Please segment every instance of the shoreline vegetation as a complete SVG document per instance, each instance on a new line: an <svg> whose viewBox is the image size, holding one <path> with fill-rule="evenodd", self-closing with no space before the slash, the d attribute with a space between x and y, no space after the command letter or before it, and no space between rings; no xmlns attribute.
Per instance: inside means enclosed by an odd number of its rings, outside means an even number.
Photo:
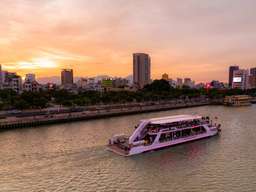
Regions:
<svg viewBox="0 0 256 192"><path fill-rule="evenodd" d="M32 127L47 124L58 123L113 116L147 112L198 106L216 104L222 104L224 96L232 95L247 94L255 97L256 90L244 90L226 89L222 90L214 89L193 89L186 87L175 89L171 87L167 81L163 80L155 80L151 84L144 87L144 89L134 92L125 91L111 92L106 92L86 91L80 90L76 93L73 93L66 90L55 90L35 92L24 92L21 94L17 94L10 90L0 90L0 129L9 128Z"/></svg>
<svg viewBox="0 0 256 192"><path fill-rule="evenodd" d="M145 86L142 90L134 91L107 91L103 92L93 91L77 90L74 92L63 89L45 90L41 90L37 92L27 92L25 91L19 94L12 90L0 90L0 111L21 110L23 111L28 110L42 110L48 108L61 108L66 107L70 108L83 107L94 105L103 105L124 104L126 103L160 101L166 100L167 101L175 99L187 100L200 98L219 99L223 98L226 96L237 95L241 95L245 94L247 95L256 96L256 89L247 90L231 89L208 89L202 88L198 89L194 89L184 86L181 88L172 88L167 81L163 80L155 80L150 84Z"/></svg>

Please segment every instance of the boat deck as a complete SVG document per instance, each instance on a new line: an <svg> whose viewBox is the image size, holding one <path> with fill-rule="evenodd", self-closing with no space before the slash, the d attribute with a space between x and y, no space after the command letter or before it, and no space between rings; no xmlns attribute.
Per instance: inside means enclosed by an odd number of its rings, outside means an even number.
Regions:
<svg viewBox="0 0 256 192"><path fill-rule="evenodd" d="M117 145L108 145L107 148L108 150L123 156L129 156L129 152L127 149L127 151L123 149L122 149Z"/></svg>

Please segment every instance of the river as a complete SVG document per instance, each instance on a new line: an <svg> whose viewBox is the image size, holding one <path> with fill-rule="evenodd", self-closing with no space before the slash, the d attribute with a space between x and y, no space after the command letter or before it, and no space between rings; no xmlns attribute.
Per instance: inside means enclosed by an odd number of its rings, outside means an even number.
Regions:
<svg viewBox="0 0 256 192"><path fill-rule="evenodd" d="M229 192L256 191L256 185L256 105L252 106L236 108L220 106L208 106L133 115L55 125L42 127L11 130L0 132L0 191L22 191L26 192L37 191L135 191L145 192L149 191L202 192ZM146 153L131 157L122 157L105 150L105 145L112 134L121 133L130 134L140 119L173 115L177 114L196 114L218 116L222 127L221 135L208 139L192 142L153 152Z"/></svg>

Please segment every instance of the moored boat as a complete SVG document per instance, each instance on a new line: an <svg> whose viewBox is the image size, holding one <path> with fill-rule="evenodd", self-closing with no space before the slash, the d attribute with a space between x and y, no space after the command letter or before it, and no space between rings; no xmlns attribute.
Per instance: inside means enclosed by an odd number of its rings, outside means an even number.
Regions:
<svg viewBox="0 0 256 192"><path fill-rule="evenodd" d="M122 134L113 136L109 141L108 146L108 150L112 151L120 155L127 156L138 154L145 152L154 150L187 142L214 136L218 134L221 130L221 125L216 123L217 117L213 120L208 117L204 117L196 115L178 115L176 116L171 116L159 118L155 118L143 120L140 121L139 125L135 126L135 130L131 136L127 136Z"/></svg>
<svg viewBox="0 0 256 192"><path fill-rule="evenodd" d="M226 96L224 99L224 105L229 106L237 106L235 107L244 106L250 106L252 103L252 97L247 95L235 95L231 96Z"/></svg>

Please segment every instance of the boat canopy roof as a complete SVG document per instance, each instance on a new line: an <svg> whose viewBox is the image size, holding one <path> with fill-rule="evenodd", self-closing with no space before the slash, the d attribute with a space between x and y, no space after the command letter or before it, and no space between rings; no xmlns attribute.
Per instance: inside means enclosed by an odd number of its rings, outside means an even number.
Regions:
<svg viewBox="0 0 256 192"><path fill-rule="evenodd" d="M184 121L188 121L192 120L201 119L202 117L203 116L195 115L178 115L174 116L170 116L158 118L155 118L144 120L147 121L152 124L164 124L178 122Z"/></svg>

